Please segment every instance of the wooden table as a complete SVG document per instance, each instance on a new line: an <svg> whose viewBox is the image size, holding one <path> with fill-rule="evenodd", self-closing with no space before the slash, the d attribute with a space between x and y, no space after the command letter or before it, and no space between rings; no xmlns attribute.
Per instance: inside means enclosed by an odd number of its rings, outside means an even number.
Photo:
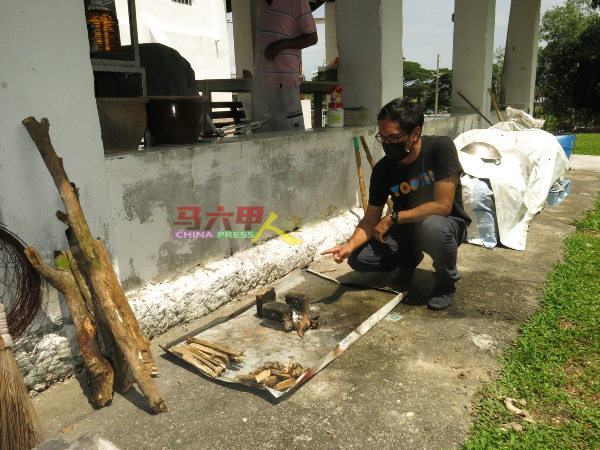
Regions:
<svg viewBox="0 0 600 450"><path fill-rule="evenodd" d="M197 90L207 97L207 111L212 111L212 101L211 96L212 92L250 93L252 90L252 84L253 80L248 78L240 78L236 79L218 79L196 80ZM319 128L323 127L322 120L322 104L324 97L329 91L330 87L337 84L336 82L322 81L303 81L300 86L300 92L303 94L314 94L314 128Z"/></svg>

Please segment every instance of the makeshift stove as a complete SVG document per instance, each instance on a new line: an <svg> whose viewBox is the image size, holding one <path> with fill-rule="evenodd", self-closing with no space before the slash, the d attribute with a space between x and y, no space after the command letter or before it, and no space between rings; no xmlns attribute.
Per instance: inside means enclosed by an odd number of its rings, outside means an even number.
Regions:
<svg viewBox="0 0 600 450"><path fill-rule="evenodd" d="M303 288L304 284L288 290L284 281L257 295L256 301L229 316L217 319L202 327L162 347L164 351L187 362L208 377L234 383L242 383L251 387L269 391L274 397L279 397L299 387L335 359L391 311L407 295L390 289L344 283L307 269L300 274L308 273L321 278L317 289ZM390 300L373 295L373 289L395 295Z"/></svg>

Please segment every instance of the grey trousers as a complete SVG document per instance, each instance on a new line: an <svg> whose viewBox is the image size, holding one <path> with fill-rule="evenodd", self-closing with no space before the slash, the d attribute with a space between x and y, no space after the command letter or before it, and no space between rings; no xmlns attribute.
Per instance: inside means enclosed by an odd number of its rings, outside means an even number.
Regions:
<svg viewBox="0 0 600 450"><path fill-rule="evenodd" d="M434 274L439 284L446 285L454 285L462 276L457 269L457 250L461 243L465 241L467 233L465 221L455 217L432 216L419 223L393 225L385 236L385 242L382 243L372 238L367 243L355 250L349 258L348 263L352 269L358 272L387 272L399 268L406 271L415 269L421 259L423 251L433 258Z"/></svg>
<svg viewBox="0 0 600 450"><path fill-rule="evenodd" d="M300 131L305 129L300 94L300 90L299 86L285 87L281 88L264 86L258 82L253 83L252 101L253 103L253 121L259 121L264 122L261 127L255 130L254 133L259 133L273 131L295 130Z"/></svg>

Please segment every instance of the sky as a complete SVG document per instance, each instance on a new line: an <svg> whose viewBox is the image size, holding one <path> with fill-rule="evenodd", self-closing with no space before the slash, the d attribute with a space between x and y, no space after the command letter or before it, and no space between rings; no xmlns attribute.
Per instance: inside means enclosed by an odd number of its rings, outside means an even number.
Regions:
<svg viewBox="0 0 600 450"><path fill-rule="evenodd" d="M435 69L438 52L440 56L440 68L451 68L452 59L453 24L451 19L454 8L454 0L403 0L403 49L406 60L418 62L423 67L427 69ZM310 72L323 64L325 52L325 25L317 25L317 31L319 35L319 41L317 45L303 50L303 69L307 79L311 78ZM510 9L511 0L496 0L496 14L494 40L494 48L505 45ZM541 0L541 14L555 6L564 4L566 0ZM228 23L232 72L234 72L234 61L232 25ZM314 17L324 17L324 6L314 12ZM231 14L228 14L228 20L231 21Z"/></svg>

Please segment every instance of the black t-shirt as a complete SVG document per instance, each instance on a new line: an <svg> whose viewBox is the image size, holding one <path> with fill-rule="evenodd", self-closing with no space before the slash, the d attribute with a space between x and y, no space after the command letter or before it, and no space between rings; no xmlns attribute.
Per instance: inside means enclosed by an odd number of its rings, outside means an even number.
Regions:
<svg viewBox="0 0 600 450"><path fill-rule="evenodd" d="M454 173L462 174L463 169L460 163L454 142L447 136L422 136L420 154L414 162L409 164L403 164L384 157L374 166L371 177L369 193L369 204L380 207L385 205L388 195L391 195L394 205L394 211L398 212L412 209L426 203L434 201L434 183L445 179ZM471 221L464 210L462 196L462 186L459 178L450 215L465 220L467 227Z"/></svg>

